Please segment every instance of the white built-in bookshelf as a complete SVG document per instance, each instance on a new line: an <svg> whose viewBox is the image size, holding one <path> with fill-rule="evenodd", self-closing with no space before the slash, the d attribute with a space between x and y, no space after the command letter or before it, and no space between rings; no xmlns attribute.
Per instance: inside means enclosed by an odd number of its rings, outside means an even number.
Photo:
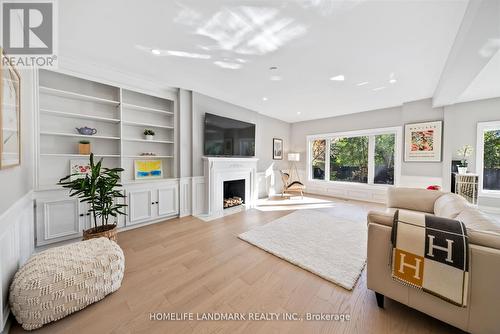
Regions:
<svg viewBox="0 0 500 334"><path fill-rule="evenodd" d="M39 70L39 95L38 134L39 138L38 153L37 184L39 190L55 188L59 179L69 174L71 160L87 160L89 155L79 155L78 144L82 139L90 141L94 155L102 159L105 167L121 167L125 170L122 174L122 183L134 183L134 160L158 159L162 160L164 178L174 178L175 132L175 99L163 98L52 71ZM75 128L86 127L98 129L96 135L81 135ZM154 140L145 140L144 129L152 129L155 133ZM143 156L142 153L155 153L155 156Z"/></svg>

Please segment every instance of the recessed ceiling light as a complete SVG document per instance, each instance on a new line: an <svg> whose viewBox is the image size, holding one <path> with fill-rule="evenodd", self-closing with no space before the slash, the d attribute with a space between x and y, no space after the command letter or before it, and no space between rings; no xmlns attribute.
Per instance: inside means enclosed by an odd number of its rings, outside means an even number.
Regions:
<svg viewBox="0 0 500 334"><path fill-rule="evenodd" d="M385 86L381 86L381 87L374 88L373 91L378 91L382 90L386 88Z"/></svg>
<svg viewBox="0 0 500 334"><path fill-rule="evenodd" d="M365 81L363 82L361 82L356 85L358 86L363 86L368 84L370 82Z"/></svg>
<svg viewBox="0 0 500 334"><path fill-rule="evenodd" d="M152 49L151 52L152 54L156 55L160 55L161 54L160 50L156 49Z"/></svg>
<svg viewBox="0 0 500 334"><path fill-rule="evenodd" d="M299 111L298 110L297 115L301 115L301 112Z"/></svg>
<svg viewBox="0 0 500 334"><path fill-rule="evenodd" d="M344 81L345 79L344 75L336 75L338 76L331 77L330 80L333 81Z"/></svg>
<svg viewBox="0 0 500 334"><path fill-rule="evenodd" d="M277 75L274 75L270 77L270 80L273 81L281 81L282 79L282 77Z"/></svg>
<svg viewBox="0 0 500 334"><path fill-rule="evenodd" d="M263 101L267 101L269 99L267 97L263 97L262 99Z"/></svg>
<svg viewBox="0 0 500 334"><path fill-rule="evenodd" d="M389 83L393 84L397 82L395 81L397 81L393 72L392 74L391 72L390 77Z"/></svg>

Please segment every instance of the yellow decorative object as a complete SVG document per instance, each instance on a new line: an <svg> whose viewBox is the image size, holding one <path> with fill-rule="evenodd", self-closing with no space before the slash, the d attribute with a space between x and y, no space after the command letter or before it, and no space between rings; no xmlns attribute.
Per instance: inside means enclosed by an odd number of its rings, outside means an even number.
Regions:
<svg viewBox="0 0 500 334"><path fill-rule="evenodd" d="M134 162L135 166L135 180L142 179L152 179L163 178L163 174L162 161L160 160L137 160Z"/></svg>

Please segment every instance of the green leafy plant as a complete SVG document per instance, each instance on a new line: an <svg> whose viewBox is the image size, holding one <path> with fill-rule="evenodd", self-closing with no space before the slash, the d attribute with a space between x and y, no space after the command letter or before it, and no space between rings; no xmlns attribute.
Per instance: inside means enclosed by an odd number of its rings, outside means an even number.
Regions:
<svg viewBox="0 0 500 334"><path fill-rule="evenodd" d="M153 130L149 129L145 129L144 131L144 135L150 135L154 136L155 134L155 132Z"/></svg>
<svg viewBox="0 0 500 334"><path fill-rule="evenodd" d="M70 180L74 176L81 176L78 174L72 174L60 179L58 184L66 188L70 189L70 196L79 198L80 202L89 204L93 220L94 232L101 232L108 229L110 216L115 218L119 215L123 215L127 214L122 209L128 205L115 203L115 199L126 197L119 188L123 186L119 183L120 177L119 173L123 172L123 168L108 168L102 167L102 159L95 164L93 152L90 157L90 173L83 177ZM100 218L100 224L98 227L98 218Z"/></svg>
<svg viewBox="0 0 500 334"><path fill-rule="evenodd" d="M80 140L79 143L82 144L90 144L90 141L86 140Z"/></svg>

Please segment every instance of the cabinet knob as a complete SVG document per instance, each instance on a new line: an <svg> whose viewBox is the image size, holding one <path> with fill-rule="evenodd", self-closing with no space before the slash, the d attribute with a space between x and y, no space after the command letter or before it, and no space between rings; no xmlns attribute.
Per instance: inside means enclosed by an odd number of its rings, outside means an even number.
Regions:
<svg viewBox="0 0 500 334"><path fill-rule="evenodd" d="M156 201L155 204L159 204L159 201Z"/></svg>
<svg viewBox="0 0 500 334"><path fill-rule="evenodd" d="M150 203L153 205L155 205L155 202Z"/></svg>
<svg viewBox="0 0 500 334"><path fill-rule="evenodd" d="M79 214L80 217L84 217L86 215L82 213L83 214Z"/></svg>

